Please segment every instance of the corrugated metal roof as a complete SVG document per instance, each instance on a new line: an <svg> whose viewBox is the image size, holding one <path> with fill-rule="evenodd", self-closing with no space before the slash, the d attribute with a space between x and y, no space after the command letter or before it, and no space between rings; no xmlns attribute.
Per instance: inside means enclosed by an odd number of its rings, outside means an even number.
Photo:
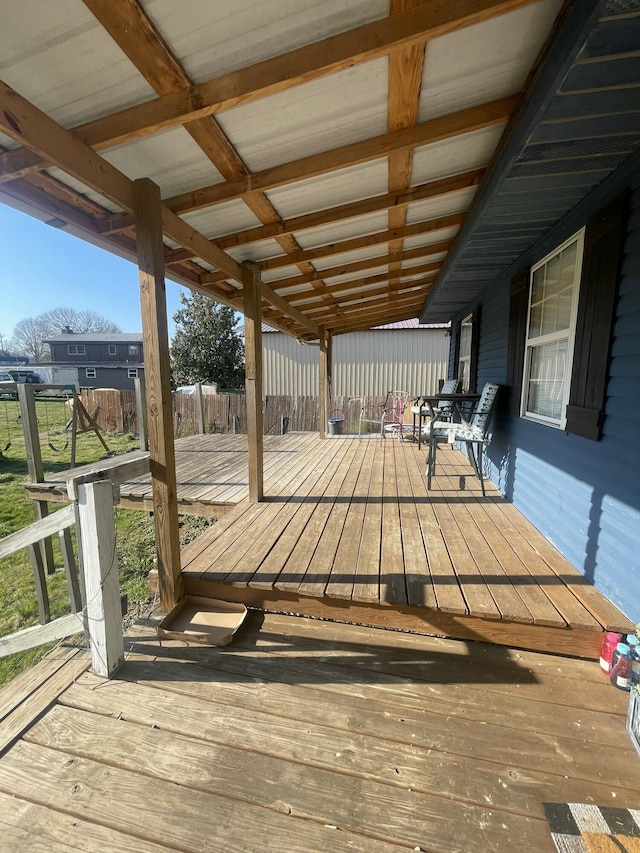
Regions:
<svg viewBox="0 0 640 853"><path fill-rule="evenodd" d="M462 173L488 166L535 58L551 28L562 0L485 4L480 11L463 4L420 6L391 15L390 0L215 0L145 0L130 21L118 4L86 4L79 0L8 4L0 33L1 75L16 91L95 148L127 178L149 177L159 185L166 206L207 239L223 244L226 260L191 233L186 238L165 224L168 272L174 279L241 308L241 275L231 260L258 262L267 284L309 313L308 320L276 299L264 316L271 322L300 336L318 332L310 318L337 332L414 316L433 279L433 270L420 284L421 292L408 290L409 267L443 258L460 226L445 222L430 231L424 222L468 209L481 176ZM35 138L0 110L1 140L9 149L23 143L55 164L42 172L24 171L0 151L0 199L127 256L136 254L130 217L109 217L132 208L130 202L92 177L64 157L64 145L48 149L47 132ZM535 198L529 186L537 173L553 187L568 153L564 138L555 137L553 151L514 160L503 203L488 226L498 226L513 212L511 195ZM549 104L550 115L565 122L564 106L575 111L599 81L597 63L584 62L567 79L561 104ZM537 225L503 243L491 228L473 234L469 246L494 269L537 232ZM570 155L592 161L595 177L617 162L621 147L614 144L606 152L582 150ZM613 79L617 120L623 123L634 97L620 82L633 64ZM541 196L539 229L560 209ZM600 32L587 59L604 57L609 37ZM408 29L384 50L379 48L400 24ZM450 177L456 179L436 189L424 184ZM394 62L410 44L412 60ZM361 293L361 306L345 297ZM463 263L460 280L469 284ZM543 144L532 136L527 145Z"/></svg>

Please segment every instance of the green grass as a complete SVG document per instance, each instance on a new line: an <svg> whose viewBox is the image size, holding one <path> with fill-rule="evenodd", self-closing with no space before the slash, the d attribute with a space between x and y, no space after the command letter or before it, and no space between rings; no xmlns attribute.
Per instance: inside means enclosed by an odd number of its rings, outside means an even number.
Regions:
<svg viewBox="0 0 640 853"><path fill-rule="evenodd" d="M28 480L25 449L17 402L0 400L0 493L0 538L29 525L34 519L32 501L27 498L22 484ZM153 519L144 512L116 508L117 545L121 588L132 604L149 599L148 573L155 563L155 541ZM0 637L38 623L37 601L28 550L23 550L0 560ZM64 429L69 413L63 401L44 401L37 398L36 405L45 474L68 469L70 462L70 445L65 448L68 436ZM42 657L52 646L46 646L0 659L0 686ZM52 620L69 612L69 600L64 572L57 572L47 578ZM76 460L78 466L99 460L105 451L94 433L78 434ZM104 434L111 453L119 454L138 448L136 436ZM210 520L181 516L181 540L188 541L210 524ZM58 537L53 537L55 566L62 567ZM62 505L50 502L48 511L55 512ZM75 548L75 529L72 530ZM10 441L12 446L3 450Z"/></svg>

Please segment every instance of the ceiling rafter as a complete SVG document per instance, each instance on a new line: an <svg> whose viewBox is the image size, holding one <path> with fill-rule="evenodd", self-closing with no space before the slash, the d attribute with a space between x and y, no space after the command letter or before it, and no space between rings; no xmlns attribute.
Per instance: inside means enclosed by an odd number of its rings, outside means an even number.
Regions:
<svg viewBox="0 0 640 853"><path fill-rule="evenodd" d="M190 212L237 199L249 191L273 189L385 157L391 152L419 147L442 141L507 122L518 104L518 95L512 95L421 122L413 127L352 143L257 172L242 180L210 185L166 199L165 204L176 213Z"/></svg>
<svg viewBox="0 0 640 853"><path fill-rule="evenodd" d="M391 132L415 126L418 118L420 96L425 54L425 42L403 46L390 52L389 58L388 91L388 131ZM411 184L413 149L390 152L388 160L388 188L390 193L407 191ZM389 210L388 229L402 228L406 223L406 206L398 206ZM419 7L423 0L391 0L391 15L397 15L406 9ZM391 299L398 283L399 264L395 263L388 268L391 275L389 297ZM401 252L403 248L403 239L390 242L389 249L391 253Z"/></svg>
<svg viewBox="0 0 640 853"><path fill-rule="evenodd" d="M72 130L81 140L99 150L207 116L224 109L270 95L339 70L385 55L394 48L437 37L539 1L537 0L450 0L447 4L440 0L428 0L423 6L389 18L381 19L240 69L202 83L126 109L76 127ZM0 181L24 176L29 170L46 168L47 160L23 147L0 157Z"/></svg>
<svg viewBox="0 0 640 853"><path fill-rule="evenodd" d="M133 181L88 146L77 139L48 116L16 92L4 82L0 81L0 130L12 138L47 158L65 172L126 210L134 210ZM165 234L179 244L188 246L200 257L220 268L237 281L242 282L242 272L239 264L178 216L162 205L162 221ZM314 323L289 306L285 299L266 287L263 292L264 297L315 333L317 328ZM218 299L237 308L224 293Z"/></svg>
<svg viewBox="0 0 640 853"><path fill-rule="evenodd" d="M151 20L136 0L121 0L116 5L110 0L82 0L85 4L159 96L170 95L192 85L191 80ZM227 181L237 181L249 176L249 170L213 116L205 116L185 125L186 130ZM280 216L263 193L248 193L242 199L263 224L280 223ZM298 251L300 247L291 235L276 238L285 252ZM316 288L323 293L322 282L318 282ZM308 272L306 264L301 271Z"/></svg>
<svg viewBox="0 0 640 853"><path fill-rule="evenodd" d="M333 285L327 285L329 292L333 295L349 289L358 287L362 288L385 281L389 280L390 274L388 270L371 276L347 280ZM399 278L405 278L412 275L420 275L427 272L437 272L441 266L440 261L402 268L398 272ZM318 295L313 290L306 290L287 295L288 302L293 305L299 304L300 300L307 299ZM277 290L273 286L274 282L269 282L272 289Z"/></svg>
<svg viewBox="0 0 640 853"><path fill-rule="evenodd" d="M260 226L215 238L216 245L225 250L275 237L282 234L295 233L385 210L398 206L441 197L466 189L473 189L478 186L486 169L475 169L422 184L402 193L387 193L282 221L278 224ZM165 257L165 263L170 264L185 260L188 256L183 249L167 250ZM112 233L111 222L103 224L103 233Z"/></svg>

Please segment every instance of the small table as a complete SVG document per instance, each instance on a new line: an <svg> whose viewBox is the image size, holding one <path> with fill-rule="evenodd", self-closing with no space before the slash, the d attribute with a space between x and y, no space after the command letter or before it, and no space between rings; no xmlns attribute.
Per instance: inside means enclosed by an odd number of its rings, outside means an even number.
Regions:
<svg viewBox="0 0 640 853"><path fill-rule="evenodd" d="M456 414L460 418L460 422L468 426L468 421L465 415L464 408L464 404L472 404L478 401L481 395L474 392L459 392L455 393L445 393L422 396L415 399L422 401L418 404L420 410L418 417L418 447L420 450L421 444L422 428L423 420L429 418L433 420L437 418L434 408L440 402L451 402L452 413ZM424 411L425 404L429 411ZM415 414L414 416L414 430L415 428Z"/></svg>

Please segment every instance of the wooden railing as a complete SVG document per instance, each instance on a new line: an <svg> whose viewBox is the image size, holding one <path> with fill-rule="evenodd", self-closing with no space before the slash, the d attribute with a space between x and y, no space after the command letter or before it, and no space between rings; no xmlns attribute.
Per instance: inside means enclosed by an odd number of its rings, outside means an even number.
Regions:
<svg viewBox="0 0 640 853"><path fill-rule="evenodd" d="M0 559L25 548L30 550L34 574L40 624L0 638L0 657L84 631L90 642L93 669L99 676L110 677L123 662L122 614L120 600L114 507L119 501L118 483L143 475L149 471L149 458L145 456L125 463L107 472L97 467L89 474L68 477L67 491L71 504L0 540ZM41 555L40 542L57 533L60 537L71 605L71 613L51 622L47 587L47 576ZM75 524L77 533L80 574L76 568L69 528Z"/></svg>

